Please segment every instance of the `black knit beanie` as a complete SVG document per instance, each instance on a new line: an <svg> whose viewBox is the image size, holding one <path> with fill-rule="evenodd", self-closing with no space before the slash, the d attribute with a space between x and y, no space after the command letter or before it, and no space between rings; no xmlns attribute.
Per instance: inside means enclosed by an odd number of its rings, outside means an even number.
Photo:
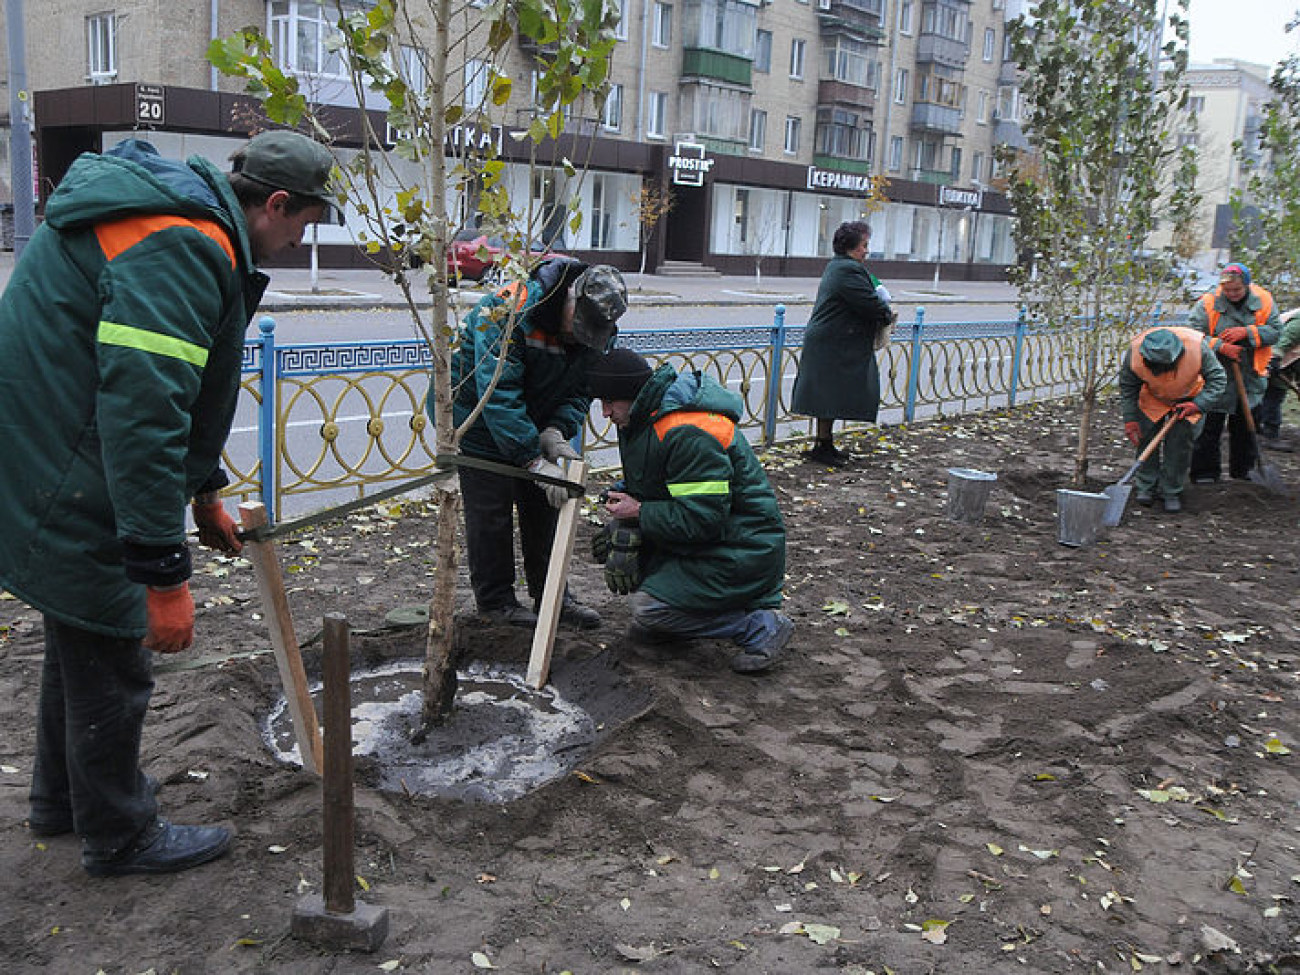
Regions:
<svg viewBox="0 0 1300 975"><path fill-rule="evenodd" d="M631 349L618 347L598 358L588 370L588 386L591 396L604 400L634 400L650 377L653 371L646 359Z"/></svg>

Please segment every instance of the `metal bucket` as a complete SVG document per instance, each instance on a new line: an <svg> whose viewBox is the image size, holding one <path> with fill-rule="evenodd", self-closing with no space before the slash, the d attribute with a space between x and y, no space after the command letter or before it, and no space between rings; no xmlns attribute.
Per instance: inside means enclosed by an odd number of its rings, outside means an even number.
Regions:
<svg viewBox="0 0 1300 975"><path fill-rule="evenodd" d="M983 516L985 504L997 479L997 474L970 469L949 468L948 472L948 490L947 517L952 520L968 524L978 524Z"/></svg>
<svg viewBox="0 0 1300 975"><path fill-rule="evenodd" d="M1058 515L1058 541L1062 544L1074 547L1090 545L1094 543L1101 527L1110 501L1107 495L1059 489L1057 493Z"/></svg>

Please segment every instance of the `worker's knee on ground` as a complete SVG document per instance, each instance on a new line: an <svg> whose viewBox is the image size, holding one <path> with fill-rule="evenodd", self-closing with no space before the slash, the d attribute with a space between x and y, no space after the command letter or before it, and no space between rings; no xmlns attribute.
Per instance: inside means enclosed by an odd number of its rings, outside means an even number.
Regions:
<svg viewBox="0 0 1300 975"><path fill-rule="evenodd" d="M631 611L632 621L639 626L649 629L659 628L665 623L666 611L671 612L670 608L645 592L637 591L631 595Z"/></svg>

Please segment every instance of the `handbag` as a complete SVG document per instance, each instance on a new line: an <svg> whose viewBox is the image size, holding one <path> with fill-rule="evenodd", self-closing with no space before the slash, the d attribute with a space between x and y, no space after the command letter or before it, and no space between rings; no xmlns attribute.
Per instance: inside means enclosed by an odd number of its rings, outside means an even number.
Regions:
<svg viewBox="0 0 1300 975"><path fill-rule="evenodd" d="M880 351L886 349L890 344L892 337L892 331L898 317L896 312L891 311L888 318L878 326L874 336L873 345L875 351Z"/></svg>

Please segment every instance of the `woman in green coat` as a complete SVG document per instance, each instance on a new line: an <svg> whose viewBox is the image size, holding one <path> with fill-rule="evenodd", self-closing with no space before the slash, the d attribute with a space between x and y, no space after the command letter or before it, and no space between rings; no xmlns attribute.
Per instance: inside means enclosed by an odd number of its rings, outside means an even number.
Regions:
<svg viewBox="0 0 1300 975"><path fill-rule="evenodd" d="M878 283L864 265L871 230L863 220L843 223L835 232L832 243L834 255L823 274L812 314L805 331L800 364L792 395L792 412L816 418L815 444L804 456L817 463L842 464L848 457L835 448L832 437L834 419L876 421L879 402L879 376L874 344L877 333L890 319L890 306L877 294Z"/></svg>

